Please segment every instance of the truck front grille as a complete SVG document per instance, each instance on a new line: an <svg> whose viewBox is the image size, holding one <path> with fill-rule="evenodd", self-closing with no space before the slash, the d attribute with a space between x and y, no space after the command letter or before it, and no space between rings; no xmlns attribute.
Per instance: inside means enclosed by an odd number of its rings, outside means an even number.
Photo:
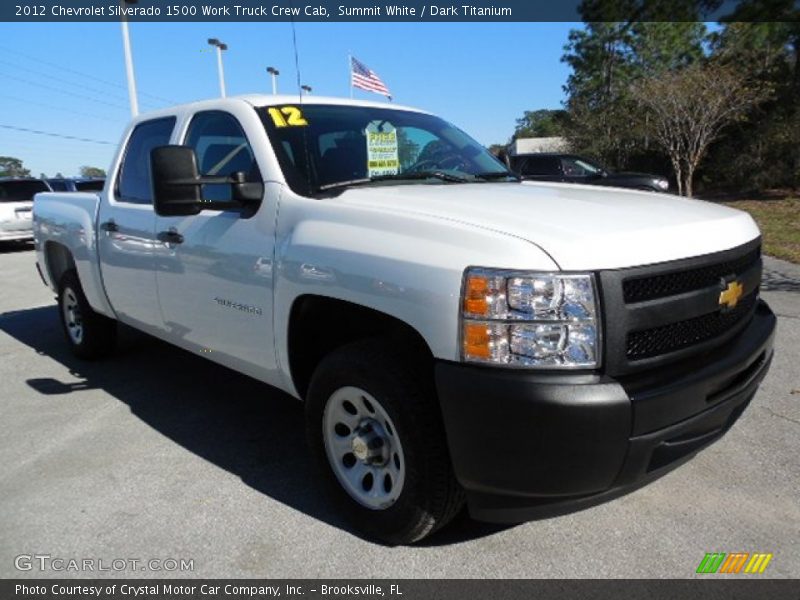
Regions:
<svg viewBox="0 0 800 600"><path fill-rule="evenodd" d="M747 325L756 309L761 273L760 238L739 247L710 255L627 269L600 271L599 277L604 309L604 350L606 371L613 376L636 372L690 357L719 346ZM720 303L720 293L734 281L743 288L743 295L732 309Z"/></svg>
<svg viewBox="0 0 800 600"><path fill-rule="evenodd" d="M629 361L635 361L672 352L705 342L718 336L729 330L744 318L750 315L757 298L757 292L752 292L746 297L739 301L735 308L727 312L716 312L650 329L630 332L627 337L626 354Z"/></svg>
<svg viewBox="0 0 800 600"><path fill-rule="evenodd" d="M760 247L736 258L688 270L627 279L622 283L625 303L634 303L683 293L716 284L720 278L729 275L743 272L756 263L760 257Z"/></svg>

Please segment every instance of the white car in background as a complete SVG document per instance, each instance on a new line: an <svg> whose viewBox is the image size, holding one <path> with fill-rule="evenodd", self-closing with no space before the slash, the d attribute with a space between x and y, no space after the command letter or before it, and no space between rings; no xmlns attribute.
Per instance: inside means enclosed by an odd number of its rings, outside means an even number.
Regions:
<svg viewBox="0 0 800 600"><path fill-rule="evenodd" d="M33 198L36 193L50 191L49 185L43 180L31 178L1 178L0 183L0 241L24 241L33 240L32 214Z"/></svg>

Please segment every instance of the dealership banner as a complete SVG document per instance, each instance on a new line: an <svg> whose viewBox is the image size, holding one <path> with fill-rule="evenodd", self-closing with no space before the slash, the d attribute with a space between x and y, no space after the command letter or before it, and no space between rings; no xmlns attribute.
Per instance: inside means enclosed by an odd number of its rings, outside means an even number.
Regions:
<svg viewBox="0 0 800 600"><path fill-rule="evenodd" d="M580 0L461 0L434 2L427 0L368 1L360 0L317 0L310 2L298 0L36 0L28 2L5 0L0 4L0 21L15 22L96 22L120 20L162 22L203 21L256 22L260 21L373 22L522 22L545 21L691 21L698 20L715 21L733 16L740 21L756 18L761 21L765 20L763 12L746 10L736 12L741 0L705 0L697 3L698 11L676 9L674 0L631 0L627 2L595 2L582 4ZM783 15L778 9L769 20L779 21L796 19L796 13L793 18L789 7Z"/></svg>
<svg viewBox="0 0 800 600"><path fill-rule="evenodd" d="M693 598L708 600L797 599L798 581L789 580L750 579L650 580L354 580L276 580L254 579L228 580L201 580L179 579L169 580L77 579L67 580L0 580L0 598L38 600L208 600L272 600L279 597L288 600L341 600L355 598L362 600L461 600L465 598L500 598L504 600L593 599L621 598L636 600L678 600Z"/></svg>

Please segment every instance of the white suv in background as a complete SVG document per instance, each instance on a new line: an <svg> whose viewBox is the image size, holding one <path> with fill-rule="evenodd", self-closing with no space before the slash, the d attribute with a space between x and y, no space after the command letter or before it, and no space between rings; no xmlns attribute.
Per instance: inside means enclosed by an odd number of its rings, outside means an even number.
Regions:
<svg viewBox="0 0 800 600"><path fill-rule="evenodd" d="M32 216L33 198L36 193L52 190L44 180L29 178L1 178L0 183L0 241L24 241L33 240Z"/></svg>

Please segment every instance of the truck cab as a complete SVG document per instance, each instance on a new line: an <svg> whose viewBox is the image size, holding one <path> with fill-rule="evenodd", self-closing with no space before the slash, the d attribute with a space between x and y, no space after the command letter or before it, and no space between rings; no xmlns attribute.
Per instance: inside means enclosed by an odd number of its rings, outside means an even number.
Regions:
<svg viewBox="0 0 800 600"><path fill-rule="evenodd" d="M771 362L775 317L759 297L761 233L748 215L728 208L665 194L521 180L459 128L430 113L406 107L333 98L284 96L245 96L182 105L137 117L125 131L101 193L39 193L34 207L37 265L45 282L56 292L66 341L78 357L91 360L110 355L119 321L287 392L304 403L309 447L319 467L319 483L359 530L388 543L413 543L445 526L465 504L477 519L510 523L579 508L631 491L674 468L723 435L751 401Z"/></svg>

